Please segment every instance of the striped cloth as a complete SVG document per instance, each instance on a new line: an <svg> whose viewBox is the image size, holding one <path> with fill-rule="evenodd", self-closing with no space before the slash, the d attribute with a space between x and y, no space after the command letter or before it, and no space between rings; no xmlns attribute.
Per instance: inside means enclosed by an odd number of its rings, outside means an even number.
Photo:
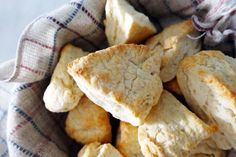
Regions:
<svg viewBox="0 0 236 157"><path fill-rule="evenodd" d="M104 48L107 44L104 32L104 24L103 26L105 0L73 0L54 11L39 17L27 26L23 32L19 41L17 52L17 56L15 60L11 60L0 65L0 101L0 157L24 157L29 156L33 157L48 156L48 157L55 156L59 157L70 156L76 156L79 146L77 145L67 137L63 129L63 125L66 114L52 114L45 109L42 99L43 93L49 82L49 78L58 60L60 49L67 43L71 42L81 47L86 50L91 51ZM192 38L204 38L204 48L219 49L228 54L234 56L236 44L235 36L236 24L235 20L236 4L235 0L135 0L129 0L130 3L138 10L149 16L159 31L169 24L188 18L192 18L196 27L202 34L202 36ZM231 157L236 155L231 153Z"/></svg>

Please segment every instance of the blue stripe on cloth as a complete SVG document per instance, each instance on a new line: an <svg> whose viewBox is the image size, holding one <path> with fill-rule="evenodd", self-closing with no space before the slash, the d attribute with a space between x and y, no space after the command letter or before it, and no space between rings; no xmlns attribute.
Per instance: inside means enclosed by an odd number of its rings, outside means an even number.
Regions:
<svg viewBox="0 0 236 157"><path fill-rule="evenodd" d="M105 27L102 23L95 19L93 15L92 15L83 5L81 10L91 19L93 23L99 27L100 29L105 30ZM75 6L78 8L82 7L81 6L81 4L76 2L70 2L72 3L68 3Z"/></svg>
<svg viewBox="0 0 236 157"><path fill-rule="evenodd" d="M13 93L14 93L27 89L27 88L32 86L32 83L28 83L26 84L21 84L20 86L16 87L16 88Z"/></svg>
<svg viewBox="0 0 236 157"><path fill-rule="evenodd" d="M4 151L1 155L0 153L0 157L7 157L8 155L8 150Z"/></svg>
<svg viewBox="0 0 236 157"><path fill-rule="evenodd" d="M60 26L56 31L55 35L54 33L53 46L53 51L50 57L49 56L48 67L46 71L47 71L45 74L45 76L46 78L50 76L52 74L50 72L52 67L54 56L56 54L54 54L56 47L56 38L58 33L61 28Z"/></svg>
<svg viewBox="0 0 236 157"><path fill-rule="evenodd" d="M45 138L49 141L55 144L58 148L64 152L66 151L63 149L55 142L41 130L35 122L34 122L32 117L27 114L21 109L17 106L14 105L13 108L18 114L25 118L25 120L27 120L39 134Z"/></svg>
<svg viewBox="0 0 236 157"><path fill-rule="evenodd" d="M0 143L2 143L7 144L5 139L1 137L0 138Z"/></svg>
<svg viewBox="0 0 236 157"><path fill-rule="evenodd" d="M8 144L9 143L12 144L16 149L20 151L26 155L30 157L39 157L41 156L37 154L32 152L32 151L29 150L25 148L19 144L18 144L14 141L13 140L9 140Z"/></svg>
<svg viewBox="0 0 236 157"><path fill-rule="evenodd" d="M22 63L22 59L24 51L22 51L22 50L24 46L22 46L16 49L19 49L17 50L18 54L17 53L17 58L15 66L15 73L14 71L13 76L10 77L8 81L9 82L15 82L13 81L17 79L19 75L21 70L19 70L20 64L21 61ZM39 17L36 19L27 27L28 31L38 22L36 21L38 21L43 17ZM23 45L23 43L27 40L22 40L22 37L20 38L20 42L18 42L18 45ZM21 36L24 36L23 33Z"/></svg>
<svg viewBox="0 0 236 157"><path fill-rule="evenodd" d="M31 123L34 128L40 135L44 137L50 141L52 141L51 138L44 134L39 128L33 120L32 117L31 117L24 112L24 111L19 108L17 107L19 106L13 106L13 107L17 113L18 113L28 121Z"/></svg>
<svg viewBox="0 0 236 157"><path fill-rule="evenodd" d="M2 109L0 109L0 123L2 119L3 120L6 115L7 115L7 111Z"/></svg>
<svg viewBox="0 0 236 157"><path fill-rule="evenodd" d="M94 32L95 34L98 30L99 29L95 29L85 35L84 36L84 37L88 37L88 38L92 36L93 34L94 36Z"/></svg>
<svg viewBox="0 0 236 157"><path fill-rule="evenodd" d="M66 22L61 23L63 24L63 28L60 24L59 27L56 31L53 38L53 52L49 59L48 67L47 69L47 73L45 75L47 78L50 74L50 71L52 67L54 56L55 54L54 53L56 49L56 47L57 37L60 30L68 25L73 19L77 14L83 2L83 0L80 5L73 11L65 21ZM53 20L55 23L56 19L52 17L46 17L50 19L55 19Z"/></svg>
<svg viewBox="0 0 236 157"><path fill-rule="evenodd" d="M0 137L0 141L1 145L5 146L5 151L2 152L2 154L0 154L0 157L6 157L8 154L7 142L6 141L4 138Z"/></svg>

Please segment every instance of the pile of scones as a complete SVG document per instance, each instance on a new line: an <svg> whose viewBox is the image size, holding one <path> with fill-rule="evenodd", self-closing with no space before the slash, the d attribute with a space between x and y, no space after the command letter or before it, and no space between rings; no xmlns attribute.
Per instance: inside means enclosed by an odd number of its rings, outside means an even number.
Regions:
<svg viewBox="0 0 236 157"><path fill-rule="evenodd" d="M226 56L222 52L214 50L201 50L201 41L188 36L199 36L198 32L194 29L190 20L183 21L164 28L158 35L156 29L147 16L137 11L125 0L108 0L105 7L106 17L104 22L107 39L110 47L92 53L86 52L79 48L69 44L62 49L60 58L51 78L51 81L44 94L43 98L47 109L52 112L68 112L67 118L65 122L65 130L68 135L77 142L84 145L77 157L223 157L227 156L227 150L236 149L236 59ZM112 132L111 116L120 120L117 133ZM116 139L112 142L112 137Z"/></svg>

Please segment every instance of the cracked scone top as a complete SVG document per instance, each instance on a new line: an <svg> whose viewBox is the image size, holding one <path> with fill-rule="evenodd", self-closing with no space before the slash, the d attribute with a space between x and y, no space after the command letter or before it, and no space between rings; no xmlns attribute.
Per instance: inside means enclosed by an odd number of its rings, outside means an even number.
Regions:
<svg viewBox="0 0 236 157"><path fill-rule="evenodd" d="M160 33L149 39L146 43L147 46L156 51L156 53L160 53L162 59L160 76L163 82L166 82L172 80L176 75L178 65L181 60L186 56L192 55L198 52L200 52L199 51L201 47L200 40L195 40L191 39L186 35L198 36L198 32L196 31L192 25L191 20L187 20L185 21L171 25L167 27Z"/></svg>
<svg viewBox="0 0 236 157"><path fill-rule="evenodd" d="M156 30L154 26L150 21L148 17L141 13L135 10L133 6L129 4L126 0L107 0L106 7L105 5L106 18L104 22L105 26L105 32L110 46L123 43L139 43L148 37L156 33Z"/></svg>
<svg viewBox="0 0 236 157"><path fill-rule="evenodd" d="M138 138L143 154L147 157L152 157L156 156L165 157L185 157L191 155L191 151L198 146L199 143L208 138L217 130L214 126L210 126L206 124L190 111L183 105L172 95L168 92L164 90L159 100L158 104L153 107L150 113L146 119L143 125L139 126L138 131Z"/></svg>
<svg viewBox="0 0 236 157"><path fill-rule="evenodd" d="M212 137L215 142L219 148L225 149L236 148L236 64L236 60L225 55L219 51L208 50L210 51L202 51L197 54L193 56L187 57L180 63L177 74L177 80L186 100L193 111L197 114L205 121L211 123L215 123L218 125L220 134L216 135ZM203 113L207 117L202 117Z"/></svg>
<svg viewBox="0 0 236 157"><path fill-rule="evenodd" d="M152 51L147 47L142 45L126 44L122 44L98 51L76 60L68 65L68 71L82 91L86 94L89 99L109 112L115 117L123 121L128 122L135 126L140 125L146 117L153 106L157 103L163 89L161 81L159 77L160 60L160 56Z"/></svg>
<svg viewBox="0 0 236 157"><path fill-rule="evenodd" d="M67 64L77 58L84 56L88 54L88 52L85 52L81 49L76 47L69 44L62 49L60 58L58 62L52 75L50 83L45 91L43 98L46 107L49 111L54 112L66 112L73 109L78 103L81 97L84 95L82 91L77 87L75 82L71 76L67 73Z"/></svg>

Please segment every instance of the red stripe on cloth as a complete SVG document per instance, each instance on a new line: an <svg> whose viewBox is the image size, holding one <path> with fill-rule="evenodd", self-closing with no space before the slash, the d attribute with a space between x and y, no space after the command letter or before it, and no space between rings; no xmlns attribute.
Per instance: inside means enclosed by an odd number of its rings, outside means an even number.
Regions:
<svg viewBox="0 0 236 157"><path fill-rule="evenodd" d="M18 124L11 130L10 135L12 135L26 124L27 124L27 121L25 120L23 121L22 121Z"/></svg>
<svg viewBox="0 0 236 157"><path fill-rule="evenodd" d="M36 70L24 65L20 64L19 67L29 71L35 73L35 74L44 75L44 72L42 71Z"/></svg>
<svg viewBox="0 0 236 157"><path fill-rule="evenodd" d="M45 147L44 146L48 144L49 140L46 140L44 137L43 141L40 142L41 148L40 146L38 150L36 150L37 155L38 154L42 154L41 153ZM55 131L55 129L51 129L51 130L48 134L49 137L51 137L51 136ZM56 127L56 123L52 123L54 124L51 126L52 128ZM64 149L63 151L65 151Z"/></svg>
<svg viewBox="0 0 236 157"><path fill-rule="evenodd" d="M15 126L10 133L10 135L12 135L21 128L26 125L29 121L25 120L22 121ZM38 106L33 110L32 110L28 113L33 116L32 117L33 119L33 117L36 113L36 112L40 111L40 108L42 108L40 105Z"/></svg>
<svg viewBox="0 0 236 157"><path fill-rule="evenodd" d="M28 41L36 44L44 48L51 49L55 48L53 46L49 46L40 42L37 41L33 39L25 38L21 40L24 42L24 41Z"/></svg>

